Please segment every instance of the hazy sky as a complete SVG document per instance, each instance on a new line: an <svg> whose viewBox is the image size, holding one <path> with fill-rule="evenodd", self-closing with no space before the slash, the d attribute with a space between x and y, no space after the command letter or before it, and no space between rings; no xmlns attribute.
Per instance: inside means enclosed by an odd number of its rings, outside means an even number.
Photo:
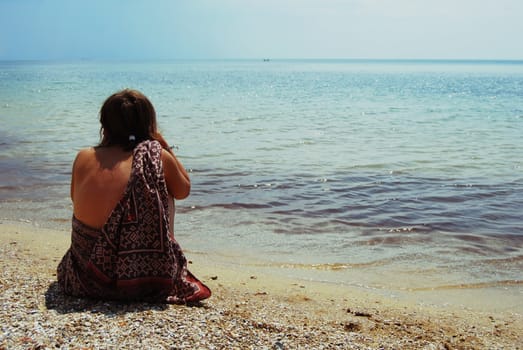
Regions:
<svg viewBox="0 0 523 350"><path fill-rule="evenodd" d="M130 59L217 58L435 58L523 59L523 0L83 0L0 0L0 59Z"/></svg>

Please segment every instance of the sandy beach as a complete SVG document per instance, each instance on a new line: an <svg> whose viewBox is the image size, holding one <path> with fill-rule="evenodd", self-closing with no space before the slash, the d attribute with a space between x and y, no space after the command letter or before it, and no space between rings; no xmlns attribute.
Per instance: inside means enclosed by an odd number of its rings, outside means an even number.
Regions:
<svg viewBox="0 0 523 350"><path fill-rule="evenodd" d="M40 228L30 224L2 221L0 225L1 300L0 319L0 349L49 349L53 348L76 349L134 348L177 349L518 349L523 348L523 315L513 312L496 312L472 310L464 308L437 307L395 299L353 288L289 279L214 263L209 257L187 253L191 270L214 291L211 299L192 307L172 305L84 300L60 295L56 283L56 266L69 245L69 233Z"/></svg>

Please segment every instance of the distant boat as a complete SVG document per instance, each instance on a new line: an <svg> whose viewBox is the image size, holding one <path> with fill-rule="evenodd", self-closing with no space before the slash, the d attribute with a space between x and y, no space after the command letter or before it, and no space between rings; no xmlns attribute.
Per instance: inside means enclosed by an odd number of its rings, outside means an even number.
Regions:
<svg viewBox="0 0 523 350"><path fill-rule="evenodd" d="M268 62L271 60L269 58L265 58L264 57L263 62Z"/></svg>

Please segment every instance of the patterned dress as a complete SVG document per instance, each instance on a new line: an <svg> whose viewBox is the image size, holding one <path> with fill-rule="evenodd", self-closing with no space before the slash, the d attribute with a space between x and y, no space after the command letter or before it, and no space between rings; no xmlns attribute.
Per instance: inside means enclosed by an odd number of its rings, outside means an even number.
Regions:
<svg viewBox="0 0 523 350"><path fill-rule="evenodd" d="M65 294L76 296L102 299L135 300L175 303L195 302L210 297L211 291L188 271L186 259L179 245L169 234L169 199L161 159L162 146L156 141L144 141L134 148L131 174L126 190L102 229L95 229L84 224L73 216L71 245L57 268L58 283Z"/></svg>

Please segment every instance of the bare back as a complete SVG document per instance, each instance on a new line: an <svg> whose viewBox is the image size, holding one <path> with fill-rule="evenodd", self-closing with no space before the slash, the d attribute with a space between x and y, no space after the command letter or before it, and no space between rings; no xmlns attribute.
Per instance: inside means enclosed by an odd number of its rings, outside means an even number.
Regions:
<svg viewBox="0 0 523 350"><path fill-rule="evenodd" d="M112 211L120 200L127 186L130 177L132 165L132 152L126 152L118 147L98 147L81 150L78 154L73 165L71 188L71 196L73 203L73 209L75 217L85 224L94 228L102 228Z"/></svg>
<svg viewBox="0 0 523 350"><path fill-rule="evenodd" d="M73 211L76 218L88 226L99 229L103 227L111 213L122 197L130 180L132 165L132 152L125 152L119 147L100 147L84 149L79 152L73 165L71 187L71 196L73 203ZM169 214L171 234L174 228L174 199L184 199L190 194L190 182L188 174L173 153L162 150L162 162L169 195Z"/></svg>

